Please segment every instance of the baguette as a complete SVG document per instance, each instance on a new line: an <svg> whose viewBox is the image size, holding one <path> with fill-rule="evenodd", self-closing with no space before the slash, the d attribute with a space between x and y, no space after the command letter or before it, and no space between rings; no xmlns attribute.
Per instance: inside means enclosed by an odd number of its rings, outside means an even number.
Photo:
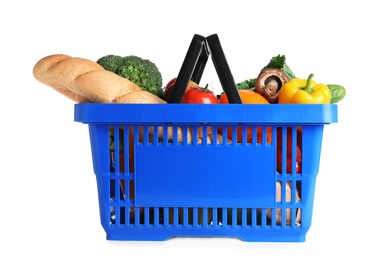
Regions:
<svg viewBox="0 0 390 260"><path fill-rule="evenodd" d="M36 63L33 69L33 74L36 79L42 83L49 86L76 102L81 103L89 102L100 103L166 103L165 101L149 92L145 91L135 83L103 68L102 66L95 62L87 59L77 57L73 57L63 54L53 54L43 58Z"/></svg>
<svg viewBox="0 0 390 260"><path fill-rule="evenodd" d="M55 90L74 101L78 103L86 103L91 101L86 98L66 89L64 85L60 82L51 77L47 73L47 71L58 63L65 59L71 58L70 56L63 54L56 55L51 55L41 59L36 64L33 69L33 74L36 79L42 83L51 87Z"/></svg>

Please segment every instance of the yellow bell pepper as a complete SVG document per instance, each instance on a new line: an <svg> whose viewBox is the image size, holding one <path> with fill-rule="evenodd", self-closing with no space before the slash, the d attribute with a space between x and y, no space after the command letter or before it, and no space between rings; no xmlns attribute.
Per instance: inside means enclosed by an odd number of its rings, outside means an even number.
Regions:
<svg viewBox="0 0 390 260"><path fill-rule="evenodd" d="M330 104L331 92L327 85L323 84L317 84L312 79L314 75L311 73L307 80L302 79L294 78L285 83L281 88L279 92L279 96L278 101L279 104Z"/></svg>

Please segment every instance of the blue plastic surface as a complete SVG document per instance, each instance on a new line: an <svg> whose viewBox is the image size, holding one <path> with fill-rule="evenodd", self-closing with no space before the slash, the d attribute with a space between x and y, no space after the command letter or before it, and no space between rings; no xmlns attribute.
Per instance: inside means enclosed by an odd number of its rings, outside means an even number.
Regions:
<svg viewBox="0 0 390 260"><path fill-rule="evenodd" d="M316 177L318 173L324 125L337 122L337 105L238 105L140 104L75 104L75 121L88 124L89 128L93 163L98 188L101 223L109 240L165 240L175 236L185 236L236 237L245 241L284 242L303 242L311 225ZM288 130L292 130L292 146L301 146L302 164L300 173L293 167L288 167L290 157L296 159L297 153L294 148L291 155L287 151ZM277 172L278 141L282 148L281 170ZM278 129L284 134L281 140L277 134Z"/></svg>
<svg viewBox="0 0 390 260"><path fill-rule="evenodd" d="M337 105L333 104L329 105L300 105L278 104L265 105L249 104L242 105L240 104L204 104L200 105L194 104L169 104L168 106L160 104L75 104L75 121L86 123L124 123L128 122L139 123L197 123L201 122L218 123L245 123L266 124L270 123L275 124L327 124L337 122Z"/></svg>

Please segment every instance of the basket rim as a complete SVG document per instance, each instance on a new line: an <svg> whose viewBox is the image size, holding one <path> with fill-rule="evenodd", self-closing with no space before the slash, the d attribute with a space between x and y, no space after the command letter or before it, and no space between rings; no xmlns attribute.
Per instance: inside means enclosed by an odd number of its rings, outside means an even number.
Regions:
<svg viewBox="0 0 390 260"><path fill-rule="evenodd" d="M325 124L336 123L338 120L338 115L337 104L123 104L79 103L74 105L74 121L84 123L119 123L140 124L144 123L175 124L199 123L206 124L264 124Z"/></svg>

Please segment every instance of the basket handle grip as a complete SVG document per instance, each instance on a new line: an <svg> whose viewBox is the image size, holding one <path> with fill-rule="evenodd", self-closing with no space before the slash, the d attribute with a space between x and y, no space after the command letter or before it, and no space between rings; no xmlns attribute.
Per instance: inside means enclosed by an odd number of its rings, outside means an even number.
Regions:
<svg viewBox="0 0 390 260"><path fill-rule="evenodd" d="M213 62L223 89L227 96L230 103L236 103L241 104L242 102L240 97L233 77L223 51L217 34L210 35L206 38L200 35L195 34L192 40L176 80L175 85L169 98L168 103L180 103L183 97L187 87L188 81L191 80L198 84L199 84L201 78L209 56L211 54Z"/></svg>
<svg viewBox="0 0 390 260"><path fill-rule="evenodd" d="M205 40L205 37L195 34L192 40L178 75L176 79L175 85L169 98L168 103L181 103L182 98L186 90L187 85L190 79L196 83L199 84L201 78L208 59L209 53Z"/></svg>
<svg viewBox="0 0 390 260"><path fill-rule="evenodd" d="M206 40L209 47L213 62L224 91L226 94L230 104L231 103L242 104L241 98L236 87L236 85L224 53L218 36L216 33L207 37Z"/></svg>

